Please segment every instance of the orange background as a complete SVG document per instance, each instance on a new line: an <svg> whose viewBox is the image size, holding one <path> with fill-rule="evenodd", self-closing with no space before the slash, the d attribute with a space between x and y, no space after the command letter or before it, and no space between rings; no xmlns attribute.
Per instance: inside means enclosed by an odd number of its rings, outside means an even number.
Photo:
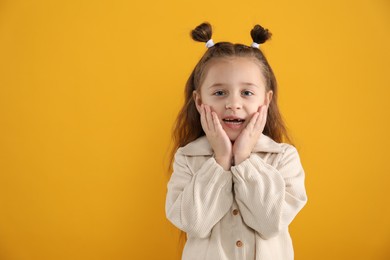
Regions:
<svg viewBox="0 0 390 260"><path fill-rule="evenodd" d="M274 39L262 46L275 72L280 86L280 106L299 151L307 175L306 182L309 202L292 224L291 231L298 260L390 259L390 171L389 156L390 66L390 4L388 0L270 1L150 1L50 1L46 0L22 1L1 0L0 5L0 260L67 260L178 259L177 231L165 218L164 208L167 176L166 169L171 127L182 102L184 84L192 69L205 50L204 44L192 42L188 32L202 21L209 21L214 27L214 41L251 42L249 31L257 22L271 30Z"/></svg>

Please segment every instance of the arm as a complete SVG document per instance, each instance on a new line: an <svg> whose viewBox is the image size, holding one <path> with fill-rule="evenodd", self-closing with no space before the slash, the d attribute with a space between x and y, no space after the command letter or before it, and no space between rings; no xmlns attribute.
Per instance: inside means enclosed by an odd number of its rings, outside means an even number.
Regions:
<svg viewBox="0 0 390 260"><path fill-rule="evenodd" d="M287 227L302 208L306 204L307 200L304 184L304 173L297 150L293 146L289 146L283 155L277 169L268 164L259 156L255 154L251 154L249 158L245 160L238 165L231 168L233 175L233 179L237 203L245 223L260 234L264 239L271 238Z"/></svg>
<svg viewBox="0 0 390 260"><path fill-rule="evenodd" d="M168 185L168 191L166 199L166 213L167 217L175 226L184 231L189 235L199 237L207 237L216 223L225 215L230 208L233 202L232 185L232 174L226 171L216 162L214 158L208 158L196 173L192 173L187 164L185 156L179 151L175 154L174 170Z"/></svg>

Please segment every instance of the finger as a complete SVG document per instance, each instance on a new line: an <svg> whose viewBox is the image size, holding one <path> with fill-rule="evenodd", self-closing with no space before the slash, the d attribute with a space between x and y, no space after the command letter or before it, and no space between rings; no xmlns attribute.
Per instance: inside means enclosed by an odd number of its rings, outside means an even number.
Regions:
<svg viewBox="0 0 390 260"><path fill-rule="evenodd" d="M205 108L203 104L201 106L201 124L204 131L206 132L210 131L208 129L207 121L205 113Z"/></svg>
<svg viewBox="0 0 390 260"><path fill-rule="evenodd" d="M268 114L268 110L269 106L267 106L269 105L265 106L264 111L264 125L267 119Z"/></svg>
<svg viewBox="0 0 390 260"><path fill-rule="evenodd" d="M214 126L215 131L220 130L222 130L223 129L221 124L220 123L218 116L215 112L212 112L212 114Z"/></svg>
<svg viewBox="0 0 390 260"><path fill-rule="evenodd" d="M255 128L256 124L258 121L259 116L260 114L259 112L255 112L247 126L248 131L249 130L253 130Z"/></svg>
<svg viewBox="0 0 390 260"><path fill-rule="evenodd" d="M212 120L211 110L209 106L207 105L205 105L206 111L206 117L208 128L209 130L214 131L215 131L214 127L213 118Z"/></svg>
<svg viewBox="0 0 390 260"><path fill-rule="evenodd" d="M267 107L268 106L264 105L259 108L259 114L260 114L257 123L256 121L255 129L261 131L259 130L263 131L266 121L267 111Z"/></svg>

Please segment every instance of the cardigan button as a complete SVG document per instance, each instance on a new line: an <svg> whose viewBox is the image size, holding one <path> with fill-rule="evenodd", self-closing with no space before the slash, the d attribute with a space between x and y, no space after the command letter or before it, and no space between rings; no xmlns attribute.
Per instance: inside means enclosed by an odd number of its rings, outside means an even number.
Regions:
<svg viewBox="0 0 390 260"><path fill-rule="evenodd" d="M238 216L239 210L238 209L234 209L232 212L232 214L236 216L237 214Z"/></svg>
<svg viewBox="0 0 390 260"><path fill-rule="evenodd" d="M238 247L242 247L243 245L242 241L238 240L236 243L237 248Z"/></svg>

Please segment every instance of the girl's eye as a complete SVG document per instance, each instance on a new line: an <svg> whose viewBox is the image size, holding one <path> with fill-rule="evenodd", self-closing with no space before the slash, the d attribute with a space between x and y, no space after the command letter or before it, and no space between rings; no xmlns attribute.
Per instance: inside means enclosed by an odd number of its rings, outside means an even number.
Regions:
<svg viewBox="0 0 390 260"><path fill-rule="evenodd" d="M224 92L222 91L215 91L214 94L216 96L220 96L224 95Z"/></svg>
<svg viewBox="0 0 390 260"><path fill-rule="evenodd" d="M241 93L245 96L252 96L254 93L250 91L244 91Z"/></svg>

